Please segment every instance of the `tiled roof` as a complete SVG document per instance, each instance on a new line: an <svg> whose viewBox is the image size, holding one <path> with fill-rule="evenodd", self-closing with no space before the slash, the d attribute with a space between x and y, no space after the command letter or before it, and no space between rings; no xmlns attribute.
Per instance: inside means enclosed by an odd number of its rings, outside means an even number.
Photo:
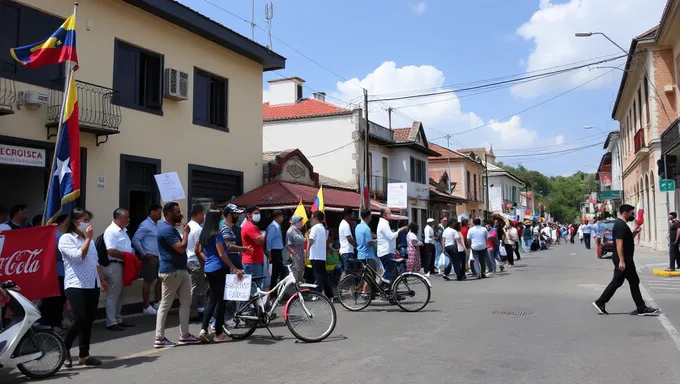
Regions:
<svg viewBox="0 0 680 384"><path fill-rule="evenodd" d="M434 151L436 152L445 159L448 158L464 158L468 156L466 156L456 151L448 149L439 145L431 143L429 143L429 148ZM435 158L431 156L430 156L430 158Z"/></svg>
<svg viewBox="0 0 680 384"><path fill-rule="evenodd" d="M397 129L393 129L394 133L394 138L395 142L400 143L408 142L409 140L409 135L411 128L395 128Z"/></svg>
<svg viewBox="0 0 680 384"><path fill-rule="evenodd" d="M435 183L439 183L446 172L445 170L429 170L428 173L430 180L434 181Z"/></svg>
<svg viewBox="0 0 680 384"><path fill-rule="evenodd" d="M305 118L351 114L352 110L340 107L333 104L312 98L307 98L293 104L286 104L270 106L268 102L263 104L263 121L269 121L284 120Z"/></svg>
<svg viewBox="0 0 680 384"><path fill-rule="evenodd" d="M229 202L241 206L256 205L260 207L289 206L296 206L301 198L305 206L311 206L313 203L318 191L317 187L313 186L298 184L275 180L244 194ZM358 209L361 197L357 192L330 188L323 188L324 200L325 207L344 208L348 207ZM371 200L371 206L372 210L379 210L383 205Z"/></svg>

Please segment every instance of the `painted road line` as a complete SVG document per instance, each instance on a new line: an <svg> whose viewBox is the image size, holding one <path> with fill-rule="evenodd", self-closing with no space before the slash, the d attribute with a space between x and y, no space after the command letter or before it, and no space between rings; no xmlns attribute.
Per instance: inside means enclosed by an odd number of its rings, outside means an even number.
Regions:
<svg viewBox="0 0 680 384"><path fill-rule="evenodd" d="M672 340L675 344L677 349L680 351L680 334L663 312L661 315L657 317L659 321L664 328L668 333ZM644 286L645 285L640 284L640 289L643 296L648 305L653 307L658 308L657 304L655 302L649 294Z"/></svg>
<svg viewBox="0 0 680 384"><path fill-rule="evenodd" d="M655 269L652 270L653 274L655 275L667 277L680 277L680 271L676 271L670 272L672 271L667 271L655 268Z"/></svg>

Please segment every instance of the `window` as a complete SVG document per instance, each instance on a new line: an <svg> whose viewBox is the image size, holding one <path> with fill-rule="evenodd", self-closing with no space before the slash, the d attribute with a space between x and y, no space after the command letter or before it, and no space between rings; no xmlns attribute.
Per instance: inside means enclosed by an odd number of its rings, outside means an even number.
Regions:
<svg viewBox="0 0 680 384"><path fill-rule="evenodd" d="M645 75L644 81L643 88L644 86L645 104L645 112L646 124L650 124L650 117L649 96L649 90L648 79Z"/></svg>
<svg viewBox="0 0 680 384"><path fill-rule="evenodd" d="M466 189L468 193L469 193L471 189L470 177L470 173L468 170L466 173Z"/></svg>
<svg viewBox="0 0 680 384"><path fill-rule="evenodd" d="M162 86L163 56L135 46L116 40L114 52L114 64L113 87L116 92L113 99L114 104L151 113L162 114Z"/></svg>
<svg viewBox="0 0 680 384"><path fill-rule="evenodd" d="M477 199L477 174L474 174L474 194L473 194L475 202Z"/></svg>
<svg viewBox="0 0 680 384"><path fill-rule="evenodd" d="M55 32L64 21L63 19L44 13L36 9L28 7L12 2L0 0L0 76L33 85L55 89L63 89L65 68L64 64L44 66L39 68L30 69L16 62L11 56L9 49L41 41Z"/></svg>
<svg viewBox="0 0 680 384"><path fill-rule="evenodd" d="M226 131L228 131L228 116L227 112L228 98L228 80L222 77L217 76L195 68L194 74L193 111L193 123L195 124Z"/></svg>
<svg viewBox="0 0 680 384"><path fill-rule="evenodd" d="M643 117L642 112L642 107L643 101L642 92L642 88L641 86L638 90L638 114L640 122L640 126L641 128L644 127Z"/></svg>
<svg viewBox="0 0 680 384"><path fill-rule="evenodd" d="M426 168L425 161L410 156L410 178L411 182L415 182L423 184L426 184L427 182Z"/></svg>
<svg viewBox="0 0 680 384"><path fill-rule="evenodd" d="M633 118L633 128L636 132L638 129L638 122L637 107L637 103L634 99L632 112Z"/></svg>
<svg viewBox="0 0 680 384"><path fill-rule="evenodd" d="M296 102L301 100L303 97L303 88L301 84L297 84L296 91Z"/></svg>

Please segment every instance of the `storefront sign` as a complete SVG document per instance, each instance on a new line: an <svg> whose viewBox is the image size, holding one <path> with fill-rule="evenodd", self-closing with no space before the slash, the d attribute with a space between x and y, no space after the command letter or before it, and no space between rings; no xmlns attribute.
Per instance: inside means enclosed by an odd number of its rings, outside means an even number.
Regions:
<svg viewBox="0 0 680 384"><path fill-rule="evenodd" d="M100 190L104 190L105 188L105 177L103 176L98 176L97 179L97 188Z"/></svg>
<svg viewBox="0 0 680 384"><path fill-rule="evenodd" d="M0 282L12 280L21 288L21 293L30 300L34 300L49 297L60 296L60 291L57 276L55 253L56 253L56 226L50 225L18 230L4 231L0 232Z"/></svg>
<svg viewBox="0 0 680 384"><path fill-rule="evenodd" d="M387 200L387 206L391 208L407 209L408 205L408 192L407 183L388 183Z"/></svg>
<svg viewBox="0 0 680 384"><path fill-rule="evenodd" d="M20 147L8 145L0 144L0 164L5 164L38 167L45 167L46 163L45 159L46 155L45 150L25 147Z"/></svg>
<svg viewBox="0 0 680 384"><path fill-rule="evenodd" d="M186 196L178 176L177 172L169 172L171 173L166 173L154 175L163 202L167 202L181 200L186 198Z"/></svg>
<svg viewBox="0 0 680 384"><path fill-rule="evenodd" d="M621 199L621 191L619 190L604 190L599 192L599 197L600 201Z"/></svg>
<svg viewBox="0 0 680 384"><path fill-rule="evenodd" d="M599 176L599 178L601 186L606 187L610 187L612 183L612 177L611 173L600 173Z"/></svg>

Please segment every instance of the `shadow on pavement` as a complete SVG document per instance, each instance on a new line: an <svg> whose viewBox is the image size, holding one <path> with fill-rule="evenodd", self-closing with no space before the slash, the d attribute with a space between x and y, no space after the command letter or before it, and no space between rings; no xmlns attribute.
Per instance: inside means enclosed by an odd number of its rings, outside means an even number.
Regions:
<svg viewBox="0 0 680 384"><path fill-rule="evenodd" d="M66 368L62 368L59 372L49 378L38 380L29 379L18 371L16 370L0 369L0 377L2 377L1 383L6 384L25 383L29 381L34 383L41 382L45 382L56 379L71 379L75 376L79 375L79 373L68 370Z"/></svg>
<svg viewBox="0 0 680 384"><path fill-rule="evenodd" d="M147 356L141 356L133 357L122 359L116 359L106 360L106 358L102 357L103 365L97 369L105 369L103 370L125 367L127 368L139 365L156 361L160 357L157 355L151 355Z"/></svg>

